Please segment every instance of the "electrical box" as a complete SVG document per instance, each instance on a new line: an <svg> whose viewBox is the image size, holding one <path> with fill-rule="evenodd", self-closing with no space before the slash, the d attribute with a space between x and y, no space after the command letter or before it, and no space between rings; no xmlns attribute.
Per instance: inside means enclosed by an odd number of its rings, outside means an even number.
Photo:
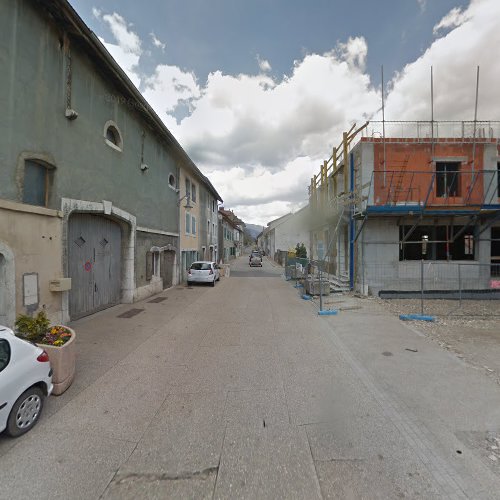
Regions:
<svg viewBox="0 0 500 500"><path fill-rule="evenodd" d="M58 279L50 280L49 283L49 290L52 292L58 292L67 291L71 289L71 278L60 278Z"/></svg>

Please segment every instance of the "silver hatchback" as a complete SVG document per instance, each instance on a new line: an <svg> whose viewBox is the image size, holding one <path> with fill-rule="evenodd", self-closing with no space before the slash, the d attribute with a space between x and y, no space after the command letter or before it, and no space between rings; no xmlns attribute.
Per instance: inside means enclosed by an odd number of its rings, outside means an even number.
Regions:
<svg viewBox="0 0 500 500"><path fill-rule="evenodd" d="M208 283L215 287L215 282L220 279L219 267L215 262L207 261L198 261L192 263L188 271L187 282L188 286L194 283Z"/></svg>

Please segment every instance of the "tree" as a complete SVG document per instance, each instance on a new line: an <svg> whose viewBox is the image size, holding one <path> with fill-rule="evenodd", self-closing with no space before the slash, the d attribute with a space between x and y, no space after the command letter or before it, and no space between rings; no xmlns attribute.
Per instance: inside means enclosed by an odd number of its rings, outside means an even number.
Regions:
<svg viewBox="0 0 500 500"><path fill-rule="evenodd" d="M307 250L304 244L302 243L297 243L296 248L295 246L296 257L299 258L307 258Z"/></svg>

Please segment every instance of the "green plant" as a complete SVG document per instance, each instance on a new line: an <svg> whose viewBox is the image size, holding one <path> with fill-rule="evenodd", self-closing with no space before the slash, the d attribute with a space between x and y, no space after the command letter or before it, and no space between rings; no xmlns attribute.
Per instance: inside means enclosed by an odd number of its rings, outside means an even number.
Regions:
<svg viewBox="0 0 500 500"><path fill-rule="evenodd" d="M16 335L22 338L38 344L52 345L58 347L62 346L71 339L72 335L70 330L63 326L54 326L50 327L50 322L44 310L42 310L34 317L27 315L19 315L15 323Z"/></svg>
<svg viewBox="0 0 500 500"><path fill-rule="evenodd" d="M295 246L296 258L307 258L307 250L304 244L302 243L297 243L296 248Z"/></svg>
<svg viewBox="0 0 500 500"><path fill-rule="evenodd" d="M43 338L50 326L50 322L44 310L42 310L34 317L27 315L19 315L15 323L16 332L19 336L31 341L36 342Z"/></svg>

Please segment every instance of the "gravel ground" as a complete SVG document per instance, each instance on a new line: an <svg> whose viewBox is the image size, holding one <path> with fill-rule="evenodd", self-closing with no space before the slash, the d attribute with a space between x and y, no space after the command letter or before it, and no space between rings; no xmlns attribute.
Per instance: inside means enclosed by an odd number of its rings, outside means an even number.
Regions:
<svg viewBox="0 0 500 500"><path fill-rule="evenodd" d="M485 301L463 300L461 306L458 301L444 300L425 300L424 305L424 314L436 316L436 322L414 321L408 322L408 326L436 342L443 348L454 353L460 358L484 372L487 376L500 384L500 301ZM377 298L375 300L387 310L395 315L421 312L421 305L419 300L411 299L399 299L385 300Z"/></svg>

